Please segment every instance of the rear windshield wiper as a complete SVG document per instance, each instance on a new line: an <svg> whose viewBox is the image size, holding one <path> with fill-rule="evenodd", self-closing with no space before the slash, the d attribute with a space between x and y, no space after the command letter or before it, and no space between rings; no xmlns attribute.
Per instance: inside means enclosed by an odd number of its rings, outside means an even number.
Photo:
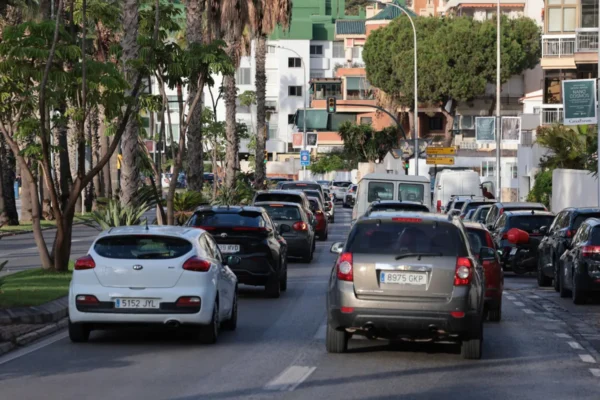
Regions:
<svg viewBox="0 0 600 400"><path fill-rule="evenodd" d="M396 256L395 260L397 260L408 257L418 257L419 261L423 256L443 256L443 253L439 252L435 253L436 252L432 252L428 253L406 253Z"/></svg>

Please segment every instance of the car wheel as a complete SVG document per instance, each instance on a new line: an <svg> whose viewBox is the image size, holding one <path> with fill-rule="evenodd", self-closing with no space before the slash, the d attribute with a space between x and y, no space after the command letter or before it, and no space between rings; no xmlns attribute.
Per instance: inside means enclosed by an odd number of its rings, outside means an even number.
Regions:
<svg viewBox="0 0 600 400"><path fill-rule="evenodd" d="M332 216L331 223L335 223L335 218L333 217Z"/></svg>
<svg viewBox="0 0 600 400"><path fill-rule="evenodd" d="M223 322L222 327L223 329L227 330L232 331L236 330L237 326L237 317L238 311L237 298L237 294L234 294L234 295L231 314L229 319Z"/></svg>
<svg viewBox="0 0 600 400"><path fill-rule="evenodd" d="M325 233L320 233L319 236L319 240L322 241L326 241L327 239L327 234L325 230Z"/></svg>
<svg viewBox="0 0 600 400"><path fill-rule="evenodd" d="M559 269L559 261L557 260L553 260L553 287L556 292L560 292L560 286L559 282L560 278Z"/></svg>
<svg viewBox="0 0 600 400"><path fill-rule="evenodd" d="M577 280L575 272L573 275L572 292L572 299L574 304L579 305L585 304L587 300L587 295L584 291L579 288L578 287Z"/></svg>
<svg viewBox="0 0 600 400"><path fill-rule="evenodd" d="M564 283L564 279L562 271L562 267L559 267L559 278L558 276L559 284L559 293L561 298L565 298L570 296L571 292L567 289L565 287Z"/></svg>
<svg viewBox="0 0 600 400"><path fill-rule="evenodd" d="M483 335L483 324L480 323L479 331L476 335L476 337L471 338L468 340L463 340L461 344L461 356L465 359L471 359L475 360L477 359L481 359L482 355Z"/></svg>
<svg viewBox="0 0 600 400"><path fill-rule="evenodd" d="M489 309L488 314L489 321L494 322L498 322L501 320L502 310L502 301L500 300L499 304L493 308Z"/></svg>
<svg viewBox="0 0 600 400"><path fill-rule="evenodd" d="M544 275L543 268L543 264L541 259L542 258L538 259L537 274L537 278L538 286L541 287L546 287L551 285L551 279Z"/></svg>
<svg viewBox="0 0 600 400"><path fill-rule="evenodd" d="M219 316L219 305L218 300L214 302L213 313L211 320L209 324L200 328L199 335L199 339L201 343L208 344L212 344L216 343L218 338L220 325Z"/></svg>
<svg viewBox="0 0 600 400"><path fill-rule="evenodd" d="M266 284L265 289L266 295L271 298L279 298L281 293L280 280L277 278L273 278L275 279L272 279Z"/></svg>
<svg viewBox="0 0 600 400"><path fill-rule="evenodd" d="M328 353L343 353L347 352L348 347L349 335L345 330L337 330L333 328L328 324L326 334L326 349Z"/></svg>
<svg viewBox="0 0 600 400"><path fill-rule="evenodd" d="M287 265L286 265L284 273L280 280L280 291L283 292L287 291Z"/></svg>
<svg viewBox="0 0 600 400"><path fill-rule="evenodd" d="M87 342L91 333L91 329L87 325L79 323L72 323L69 319L68 326L68 330L70 341L76 343L80 343Z"/></svg>
<svg viewBox="0 0 600 400"><path fill-rule="evenodd" d="M313 243L308 251L308 254L302 257L302 262L306 263L310 263L313 259L314 253L314 241Z"/></svg>

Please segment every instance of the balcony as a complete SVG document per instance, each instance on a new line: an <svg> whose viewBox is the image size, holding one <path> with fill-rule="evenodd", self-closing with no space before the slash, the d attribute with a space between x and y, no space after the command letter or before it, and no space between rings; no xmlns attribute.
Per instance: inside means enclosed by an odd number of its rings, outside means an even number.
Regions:
<svg viewBox="0 0 600 400"><path fill-rule="evenodd" d="M551 125L555 123L562 123L563 121L563 110L561 109L542 109L541 112L541 125Z"/></svg>
<svg viewBox="0 0 600 400"><path fill-rule="evenodd" d="M576 52L597 52L598 48L598 28L582 28L577 30L576 41Z"/></svg>
<svg viewBox="0 0 600 400"><path fill-rule="evenodd" d="M576 35L542 35L542 57L573 57L575 52L576 44Z"/></svg>

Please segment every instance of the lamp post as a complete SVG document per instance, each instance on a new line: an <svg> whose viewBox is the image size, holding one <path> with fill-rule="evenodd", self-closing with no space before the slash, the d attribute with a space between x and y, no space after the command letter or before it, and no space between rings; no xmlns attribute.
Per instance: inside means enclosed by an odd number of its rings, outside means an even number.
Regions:
<svg viewBox="0 0 600 400"><path fill-rule="evenodd" d="M500 36L501 23L500 0L497 0L497 68L496 91L496 167L495 171L496 175L496 199L501 202L501 115L500 117L501 109L501 100L500 96L501 90L501 34Z"/></svg>
<svg viewBox="0 0 600 400"><path fill-rule="evenodd" d="M418 135L419 129L418 106L418 102L417 59L417 37L416 30L413 19L405 9L397 4L393 3L385 3L379 0L370 0L368 1L386 6L394 6L404 13L408 18L411 24L413 30L414 48L414 121L414 145L415 167L415 176L419 174L418 160L419 156L419 145Z"/></svg>
<svg viewBox="0 0 600 400"><path fill-rule="evenodd" d="M307 95L307 91L305 87L306 73L304 58L298 54L295 50L285 47L278 45L269 45L269 47L279 48L280 49L289 51L296 55L299 59L300 57L303 73L303 82L302 86L304 107L303 108L303 137L302 150L306 150L306 121ZM303 179L307 178L306 177L306 166L302 166L303 172Z"/></svg>

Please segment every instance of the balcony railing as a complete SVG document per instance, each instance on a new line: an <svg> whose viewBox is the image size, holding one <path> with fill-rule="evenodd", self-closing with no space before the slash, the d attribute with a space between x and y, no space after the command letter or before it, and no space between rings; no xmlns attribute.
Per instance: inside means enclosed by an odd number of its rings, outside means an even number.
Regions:
<svg viewBox="0 0 600 400"><path fill-rule="evenodd" d="M544 35L542 38L542 57L571 57L574 55L576 44L576 39L575 35L563 35L559 36L549 35Z"/></svg>
<svg viewBox="0 0 600 400"><path fill-rule="evenodd" d="M346 100L373 100L375 99L375 95L371 91L371 93L352 94L348 93L346 95Z"/></svg>
<svg viewBox="0 0 600 400"><path fill-rule="evenodd" d="M584 28L578 31L576 36L577 42L576 52L596 52L598 49L598 28Z"/></svg>
<svg viewBox="0 0 600 400"><path fill-rule="evenodd" d="M330 97L333 97L339 100L343 99L343 95L340 93L325 92L319 91L312 94L312 100L325 100Z"/></svg>
<svg viewBox="0 0 600 400"><path fill-rule="evenodd" d="M556 123L562 123L563 119L563 110L561 109L542 109L541 112L541 125L550 125Z"/></svg>

